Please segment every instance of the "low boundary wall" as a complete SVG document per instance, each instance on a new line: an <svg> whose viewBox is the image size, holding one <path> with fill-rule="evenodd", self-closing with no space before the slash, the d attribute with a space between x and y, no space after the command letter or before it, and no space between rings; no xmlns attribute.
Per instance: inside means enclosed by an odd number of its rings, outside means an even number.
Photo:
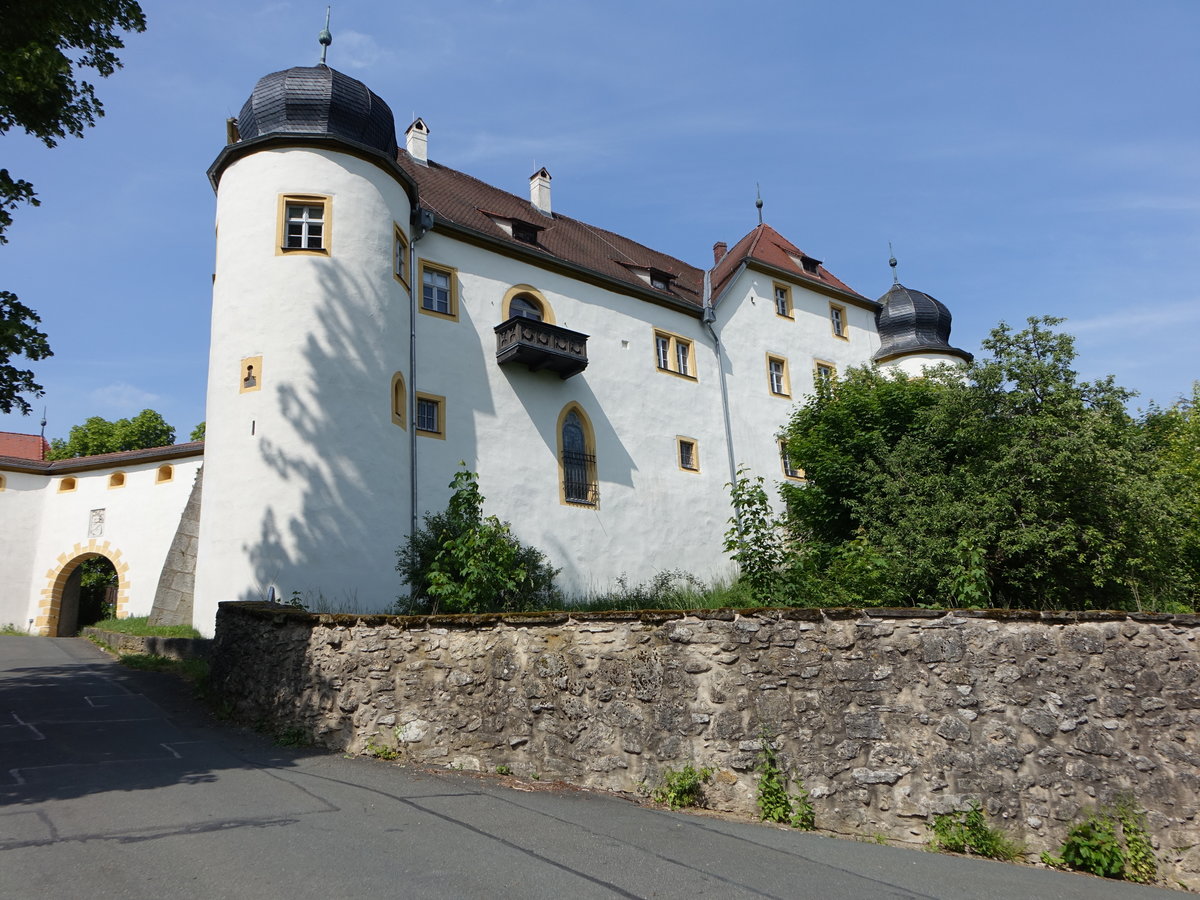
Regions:
<svg viewBox="0 0 1200 900"><path fill-rule="evenodd" d="M80 629L80 636L97 640L118 653L157 655L179 660L193 658L204 658L208 656L212 643L212 639L151 636L142 636L110 631L88 626Z"/></svg>
<svg viewBox="0 0 1200 900"><path fill-rule="evenodd" d="M1036 851L1057 849L1071 824L1093 806L1130 794L1144 809L1159 858L1173 880L1200 888L1200 646L1200 616L1009 611L846 610L769 610L408 617L311 614L261 603L222 603L211 660L213 687L240 716L276 728L300 728L322 745L358 753L371 744L394 748L409 762L482 770L505 764L514 772L631 793L658 784L664 771L690 762L716 769L705 795L710 807L753 815L760 734L774 733L781 767L810 791L819 828L924 842L930 816L980 801L993 820Z"/></svg>

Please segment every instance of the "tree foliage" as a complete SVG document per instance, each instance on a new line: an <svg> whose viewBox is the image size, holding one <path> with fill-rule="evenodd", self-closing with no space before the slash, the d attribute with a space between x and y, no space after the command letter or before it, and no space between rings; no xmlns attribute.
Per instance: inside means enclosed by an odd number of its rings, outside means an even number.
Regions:
<svg viewBox="0 0 1200 900"><path fill-rule="evenodd" d="M67 440L53 439L46 459L55 460L97 455L107 453L173 445L176 431L155 411L146 409L133 418L110 421L98 416L87 419L83 424L72 427Z"/></svg>
<svg viewBox="0 0 1200 900"><path fill-rule="evenodd" d="M0 0L0 135L19 127L51 148L66 135L80 136L104 111L91 83L77 78L77 69L93 69L101 78L112 74L121 64L116 52L124 47L119 30L141 32L145 27L145 16L135 0ZM36 361L52 355L45 334L36 328L41 319L12 293L0 290L0 412L10 413L14 408L27 415L31 406L20 394L41 395L42 390L30 371L11 364L14 357ZM33 185L0 166L0 244L6 243L14 209L24 203L39 205Z"/></svg>
<svg viewBox="0 0 1200 900"><path fill-rule="evenodd" d="M7 291L0 291L0 412L7 414L15 409L23 414L29 414L32 405L21 394L40 396L42 389L34 379L33 371L15 364L13 360L23 357L32 361L41 360L52 355L46 335L35 327L41 321L35 312L19 302L17 296Z"/></svg>
<svg viewBox="0 0 1200 900"><path fill-rule="evenodd" d="M909 603L1069 608L1172 608L1194 602L1198 568L1187 502L1197 496L1194 467L1198 458L1190 410L1162 412L1155 424L1131 418L1124 406L1130 395L1108 379L1082 383L1073 370L1073 338L1055 330L1060 319L1032 318L1022 332L1000 324L982 345L989 354L964 369L933 371L918 379L866 369L850 370L843 381L823 387L795 414L784 432L794 463L805 470L809 485L786 491L790 528L818 569L826 571L858 541L857 556L876 560L885 570L881 579Z"/></svg>
<svg viewBox="0 0 1200 900"><path fill-rule="evenodd" d="M559 571L551 567L540 550L522 544L511 533L511 526L494 516L483 516L484 499L478 488L477 476L463 466L449 485L454 490L446 510L424 516L424 527L415 531L397 552L397 569L410 590L408 601L400 603L405 612L456 613L522 610L545 607L558 597L553 581Z"/></svg>

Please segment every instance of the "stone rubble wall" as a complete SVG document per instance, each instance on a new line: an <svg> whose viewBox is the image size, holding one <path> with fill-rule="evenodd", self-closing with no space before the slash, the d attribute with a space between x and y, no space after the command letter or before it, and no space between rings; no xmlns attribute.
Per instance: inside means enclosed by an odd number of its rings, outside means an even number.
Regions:
<svg viewBox="0 0 1200 900"><path fill-rule="evenodd" d="M179 660L188 659L201 659L207 657L212 643L212 639L153 636L142 636L110 631L90 626L80 629L79 636L97 641L118 654L145 654L161 656Z"/></svg>
<svg viewBox="0 0 1200 900"><path fill-rule="evenodd" d="M820 829L924 842L930 817L980 800L992 820L1036 851L1057 851L1070 825L1093 806L1129 794L1148 811L1148 828L1171 879L1200 889L1200 646L1200 617L1145 614L895 610L776 610L413 617L317 615L259 603L224 603L219 610L212 660L214 688L244 717L274 728L301 728L323 746L360 753L370 744L395 748L407 762L487 771L504 764L515 773L630 793L657 784L666 770L690 762L717 770L705 794L709 807L755 815L756 768L763 731L774 735L781 767L809 790Z"/></svg>

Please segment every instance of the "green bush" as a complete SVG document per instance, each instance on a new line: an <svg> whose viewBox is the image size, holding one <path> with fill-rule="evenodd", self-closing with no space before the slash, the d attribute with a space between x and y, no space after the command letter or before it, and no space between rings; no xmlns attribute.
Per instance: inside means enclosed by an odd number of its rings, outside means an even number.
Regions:
<svg viewBox="0 0 1200 900"><path fill-rule="evenodd" d="M1094 811L1070 829L1060 854L1066 865L1076 869L1105 877L1145 884L1155 883L1158 875L1157 861L1145 829L1145 812L1128 797L1122 797L1113 804Z"/></svg>
<svg viewBox="0 0 1200 900"><path fill-rule="evenodd" d="M511 526L494 516L483 516L484 499L478 488L477 476L463 466L450 483L453 493L446 511L424 516L424 523L397 552L397 569L410 589L409 597L398 602L397 613L468 613L529 610L552 605L559 596L553 581L559 571L550 566L541 550L521 544L511 533Z"/></svg>
<svg viewBox="0 0 1200 900"><path fill-rule="evenodd" d="M1006 861L1015 860L1024 854L1024 847L1007 836L999 829L987 825L984 813L978 802L972 802L968 809L936 815L930 827L935 834L929 845L933 850L976 855Z"/></svg>
<svg viewBox="0 0 1200 900"><path fill-rule="evenodd" d="M679 770L666 769L663 775L663 784L652 792L651 799L655 802L668 805L671 810L702 805L703 799L703 786L711 777L713 770L707 767L697 769L689 763Z"/></svg>

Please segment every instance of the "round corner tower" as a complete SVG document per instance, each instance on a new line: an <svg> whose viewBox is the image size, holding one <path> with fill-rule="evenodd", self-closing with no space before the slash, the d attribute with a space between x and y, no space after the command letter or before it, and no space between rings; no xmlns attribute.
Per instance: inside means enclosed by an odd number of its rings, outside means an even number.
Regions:
<svg viewBox="0 0 1200 900"><path fill-rule="evenodd" d="M408 532L410 451L405 384L409 376L411 214L416 204L416 186L398 165L394 120L388 105L362 83L321 64L275 72L260 79L229 131L230 141L207 172L217 196L216 241L206 419L205 473L196 579L196 625L210 634L220 601L299 597L307 603L383 609L399 592L393 553Z"/></svg>

